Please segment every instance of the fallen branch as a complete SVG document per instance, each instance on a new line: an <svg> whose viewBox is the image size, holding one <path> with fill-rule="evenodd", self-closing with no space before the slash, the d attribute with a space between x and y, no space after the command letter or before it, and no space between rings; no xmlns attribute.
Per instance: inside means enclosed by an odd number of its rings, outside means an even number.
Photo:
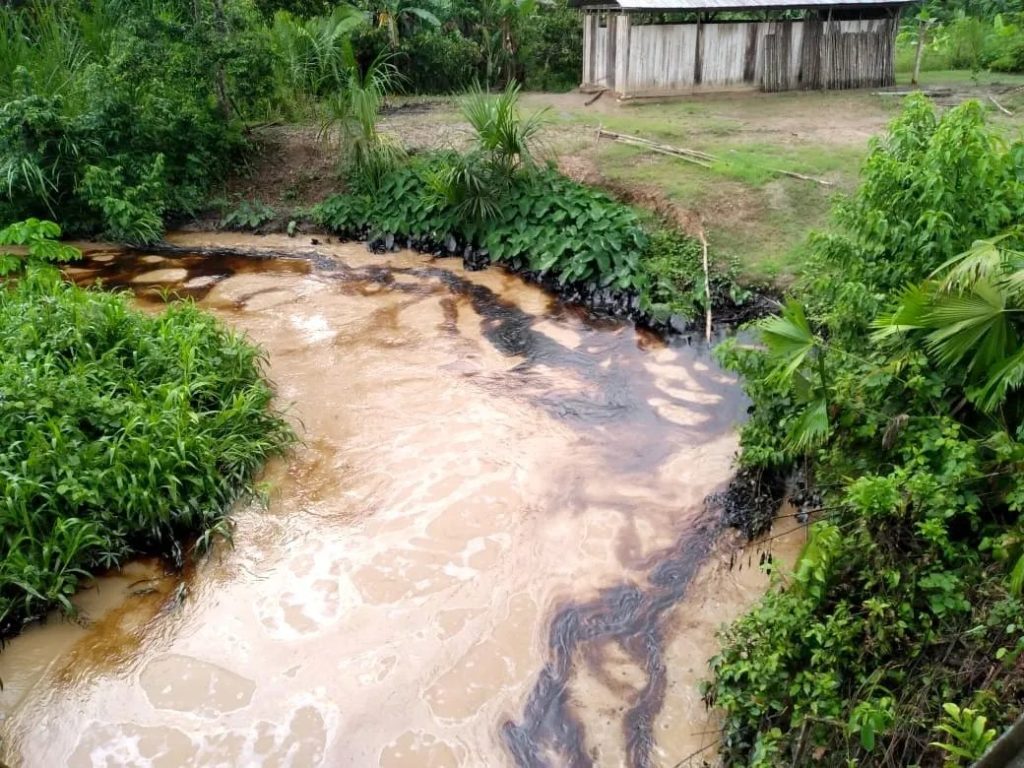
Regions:
<svg viewBox="0 0 1024 768"><path fill-rule="evenodd" d="M657 153L664 154L707 169L713 168L711 162L706 161L675 152L669 150L657 145L634 142L627 139L617 139L617 141L649 150Z"/></svg>
<svg viewBox="0 0 1024 768"><path fill-rule="evenodd" d="M705 281L706 311L706 339L710 344L712 333L712 302L710 284L708 249L708 243L702 223L699 226L698 236L702 246L703 266Z"/></svg>
<svg viewBox="0 0 1024 768"><path fill-rule="evenodd" d="M670 155L699 166L709 169L718 158L711 154L696 150L658 143L641 137L618 133L598 128L598 138L609 138L624 143L643 147L662 154ZM778 174L828 187L834 186L832 182L783 169L769 168L769 172Z"/></svg>
<svg viewBox="0 0 1024 768"><path fill-rule="evenodd" d="M598 133L599 137L609 138L627 143L636 144L659 149L665 153L700 160L706 163L710 163L716 160L715 156L701 151L662 144L640 137L599 129Z"/></svg>
<svg viewBox="0 0 1024 768"><path fill-rule="evenodd" d="M948 97L953 95L953 90L950 88L914 88L907 89L880 91L871 92L871 96L894 97L904 97L916 93L921 93L930 97Z"/></svg>
<svg viewBox="0 0 1024 768"><path fill-rule="evenodd" d="M829 187L834 186L832 182L798 173L781 169L768 168L770 172L783 175L797 179L815 183L824 186Z"/></svg>
<svg viewBox="0 0 1024 768"><path fill-rule="evenodd" d="M1014 113L1009 110L999 103L993 95L989 94L988 98L1001 112L1008 116L1013 117Z"/></svg>
<svg viewBox="0 0 1024 768"><path fill-rule="evenodd" d="M589 107L590 106L601 98L607 91L607 89L602 89L595 95L589 99L585 102L585 106Z"/></svg>

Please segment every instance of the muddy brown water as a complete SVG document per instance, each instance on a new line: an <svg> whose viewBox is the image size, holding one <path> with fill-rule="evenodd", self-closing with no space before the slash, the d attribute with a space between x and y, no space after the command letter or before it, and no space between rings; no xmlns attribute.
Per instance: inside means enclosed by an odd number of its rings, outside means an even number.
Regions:
<svg viewBox="0 0 1024 768"><path fill-rule="evenodd" d="M172 258L93 247L68 273L77 281L132 287L144 308L158 310L168 293L191 297L268 350L270 375L304 443L264 472L269 501L239 507L233 546L223 545L183 577L165 573L158 562L138 561L79 593L77 622L54 617L16 637L0 655L0 757L13 766L668 766L714 743L714 718L705 711L697 686L715 649L714 631L749 605L766 586L754 553L738 553L746 568L727 568L736 546L702 502L728 480L744 405L736 381L717 368L706 348L680 341L668 345L621 323L594 320L500 270L466 273L458 262L408 253L371 255L358 245L320 246L316 259ZM288 249L289 239L179 234L178 244ZM796 547L797 533L776 545Z"/></svg>

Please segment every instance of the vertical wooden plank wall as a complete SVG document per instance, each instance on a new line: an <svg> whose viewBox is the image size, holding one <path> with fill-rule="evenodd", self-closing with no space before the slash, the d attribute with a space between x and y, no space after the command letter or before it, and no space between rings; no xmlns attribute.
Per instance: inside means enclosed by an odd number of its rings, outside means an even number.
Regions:
<svg viewBox="0 0 1024 768"><path fill-rule="evenodd" d="M725 87L745 84L771 91L826 88L831 89L886 86L894 83L893 60L898 13L887 18L837 21L826 14L812 14L804 21L738 22L634 25L629 13L611 12L604 14L605 26L600 25L597 12L588 12L584 21L584 86L609 88L624 97L641 93L662 93L702 87Z"/></svg>
<svg viewBox="0 0 1024 768"><path fill-rule="evenodd" d="M621 91L625 96L636 92L653 91L667 91L688 89L694 85L694 66L698 31L696 24L680 25L632 25L630 31L630 45L631 59L627 81Z"/></svg>
<svg viewBox="0 0 1024 768"><path fill-rule="evenodd" d="M836 20L827 12L812 13L803 21L709 23L703 18L697 24L673 25L634 25L632 15L623 12L590 10L584 15L584 47L583 88L590 89L608 88L625 97L641 93L664 93L701 87L724 87L745 84L771 91L826 88L833 89L888 86L894 84L893 58L899 22L898 12L884 18Z"/></svg>
<svg viewBox="0 0 1024 768"><path fill-rule="evenodd" d="M735 23L722 23L704 24L703 45L703 85L728 86L742 84L744 80L746 55L748 46L748 23L737 22Z"/></svg>
<svg viewBox="0 0 1024 768"><path fill-rule="evenodd" d="M585 88L593 90L607 87L606 77L607 73L606 61L607 43L607 28L599 26L599 18L597 13L589 14L592 24L591 28L593 36L592 45L590 49L590 61L589 76L585 73L586 80L583 84Z"/></svg>
<svg viewBox="0 0 1024 768"><path fill-rule="evenodd" d="M615 22L616 44L615 70L614 81L620 94L629 95L629 72L631 68L631 17L624 13L618 15Z"/></svg>
<svg viewBox="0 0 1024 768"><path fill-rule="evenodd" d="M610 12L606 16L605 56L604 77L603 83L607 88L615 90L616 86L615 73L616 75L616 67L617 25L618 15Z"/></svg>
<svg viewBox="0 0 1024 768"><path fill-rule="evenodd" d="M583 14L583 67L581 85L583 89L595 87L595 54L597 23L597 17L596 13L588 11Z"/></svg>

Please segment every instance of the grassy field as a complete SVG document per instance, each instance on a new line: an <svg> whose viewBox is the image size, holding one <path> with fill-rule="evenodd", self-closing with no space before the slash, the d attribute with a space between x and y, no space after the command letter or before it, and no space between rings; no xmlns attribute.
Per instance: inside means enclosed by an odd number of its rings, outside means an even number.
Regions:
<svg viewBox="0 0 1024 768"><path fill-rule="evenodd" d="M720 263L736 261L748 283L770 282L782 288L799 274L808 233L829 226L829 212L836 196L853 192L872 137L879 134L899 109L903 98L865 91L768 93L744 91L696 95L670 100L619 102L607 94L591 104L587 94L525 94L521 102L525 112L546 108L549 123L542 137L543 151L579 180L608 185L638 201L675 209L684 221L701 221L710 240L712 256ZM315 203L337 185L333 155L316 142L316 129L311 126L277 126L265 134L266 146L247 177L236 179L225 192L225 200L261 200L279 212ZM384 116L381 129L394 134L413 149L466 146L468 131L459 114L457 98L399 98L397 108ZM1010 90L1024 82L1024 76L962 72L926 72L922 78L924 88L944 88L944 106L978 97L1010 138L1019 135L1024 122L1024 94ZM598 127L712 154L716 159L708 169L644 149L597 137ZM825 180L829 186L787 177L779 171L790 171ZM1007 118L988 98L992 94L1015 115Z"/></svg>
<svg viewBox="0 0 1024 768"><path fill-rule="evenodd" d="M748 92L701 95L673 101L619 103L607 96L588 107L579 95L531 95L525 105L549 107L555 153L587 157L602 177L627 187L656 192L702 220L718 260L737 260L746 280L784 286L799 273L809 232L827 227L834 197L853 192L872 137L880 133L900 108L903 98L866 91L769 94ZM1018 136L1024 123L1024 96L1007 90L1024 82L1024 76L932 71L922 78L924 87L952 89L953 93L939 100L945 106L978 97L1010 138ZM707 152L717 157L710 170L637 147L596 138L597 127ZM785 176L780 171L792 171L829 182L830 187ZM1004 116L988 98L991 93L1015 115Z"/></svg>
<svg viewBox="0 0 1024 768"><path fill-rule="evenodd" d="M581 141L561 140L556 153L586 157L602 177L644 195L659 195L704 224L717 260L738 260L748 281L786 283L800 267L800 252L809 230L826 226L832 196L853 189L870 137L882 128L895 110L895 105L861 94L784 94L733 93L695 97L685 101L618 104L612 100L602 106L552 109L555 136L585 129ZM595 137L599 127L713 154L715 160L709 169L641 148ZM827 181L829 186L785 176L781 171L790 171ZM542 103L551 97L535 96L526 103Z"/></svg>

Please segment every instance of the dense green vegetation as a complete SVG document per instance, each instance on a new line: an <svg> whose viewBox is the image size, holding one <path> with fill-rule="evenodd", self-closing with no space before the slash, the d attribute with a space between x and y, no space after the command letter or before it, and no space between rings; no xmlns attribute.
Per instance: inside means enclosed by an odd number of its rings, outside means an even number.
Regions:
<svg viewBox="0 0 1024 768"><path fill-rule="evenodd" d="M911 72L915 62L920 35L924 34L925 45L922 50L921 66L923 70L991 70L997 72L1024 72L1024 5L1018 0L992 0L988 2L963 2L959 0L933 0L920 5L916 14L907 12L905 26L900 36L897 68Z"/></svg>
<svg viewBox="0 0 1024 768"><path fill-rule="evenodd" d="M618 309L660 319L702 313L707 298L699 244L604 194L560 176L536 151L543 116L520 116L517 86L558 90L575 85L581 64L578 19L562 0L358 1L350 5L316 0L35 0L0 7L0 222L22 221L0 233L0 244L24 249L0 255L0 515L5 547L0 565L0 634L69 600L81 578L143 550L180 557L228 530L227 507L247 491L263 459L289 443L292 434L273 409L259 351L186 303L157 316L138 314L119 296L75 288L47 265L76 255L53 240L61 230L134 242L158 240L168 220L200 210L213 186L244 159L250 127L275 120L315 121L337 155L342 191L316 206L314 220L343 236L470 254L555 284L620 296ZM794 572L726 633L706 695L725 712L723 751L732 764L956 764L977 756L1024 703L1024 401L1024 235L1024 145L1002 141L973 102L940 115L917 98L871 151L858 193L837 205L834 231L806 244L804 274L781 314L759 325L761 347L726 344L721 359L742 376L756 411L743 430L743 465L769 476L801 471L815 496L810 541ZM927 32L924 68L1024 71L1024 8L1014 1L948 2L926 3L901 33L900 67L912 67L920 30ZM466 152L412 153L377 127L389 94L460 92L475 144ZM764 186L779 165L759 148L729 146L729 158L708 172ZM258 228L275 214L255 200L224 214L223 225ZM741 303L747 296L720 264L709 289L715 301ZM733 122L700 114L700 129L711 136L739 130ZM818 166L827 171L843 159L819 148ZM658 119L680 123L667 106ZM637 111L612 118L634 124Z"/></svg>
<svg viewBox="0 0 1024 768"><path fill-rule="evenodd" d="M985 125L981 106L971 101L939 117L924 98L914 98L871 152L858 193L837 208L835 233L812 240L806 274L780 316L760 323L761 347L727 344L721 358L742 376L756 410L742 432L743 464L783 473L799 467L817 495L808 544L793 574L726 632L706 695L725 711L724 752L733 764L958 764L977 755L1024 705L1024 517L1023 324L1020 318L1024 265L1019 226L1024 210L1024 144L1007 144Z"/></svg>
<svg viewBox="0 0 1024 768"><path fill-rule="evenodd" d="M55 241L60 231L53 223L29 220L0 231L0 246L20 246L21 252L0 254L0 334L4 340L0 358L0 528L3 546L0 562L0 635L18 631L22 624L56 606L71 612L70 599L82 579L140 552L163 554L180 563L189 548L203 549L215 535L229 535L228 507L251 489L254 474L268 456L289 445L292 431L270 407L272 390L262 376L262 352L189 302L176 303L157 316L134 310L125 296L73 286L47 263L78 258L76 251Z"/></svg>
<svg viewBox="0 0 1024 768"><path fill-rule="evenodd" d="M464 91L475 84L501 85L515 77L533 87L564 88L576 83L580 61L576 14L559 2L542 8L533 0L491 0L485 3L414 6L395 0L352 5L314 2L279 3L244 0L77 0L62 3L39 1L0 8L0 222L35 216L56 219L70 234L99 234L116 240L146 242L161 237L165 219L195 212L205 202L209 188L241 161L247 124L272 119L330 120L349 88L382 62L395 71L388 90L431 93Z"/></svg>
<svg viewBox="0 0 1024 768"><path fill-rule="evenodd" d="M588 293L609 288L633 299L621 308L646 311L663 322L674 313L690 318L703 312L707 302L700 247L692 238L656 227L651 238L634 210L599 191L570 181L535 156L534 141L544 118L542 112L523 118L518 111L518 86L510 84L500 96L477 92L463 102L463 114L474 130L475 147L465 154L438 152L410 156L376 131L374 112L385 75L375 79L371 68L369 82L357 100L359 106L348 113L346 145L351 148L346 177L347 191L324 200L313 212L317 223L347 238L408 243L426 249L441 247L449 251L480 250L487 260L566 286L589 286ZM717 271L713 277L713 301L741 304L749 296L734 284L734 273Z"/></svg>
<svg viewBox="0 0 1024 768"><path fill-rule="evenodd" d="M71 233L100 232L117 240L150 241L163 234L163 216L198 209L212 181L225 173L238 158L242 143L238 112L254 108L263 98L260 73L265 67L251 24L256 11L246 13L242 3L230 3L219 13L220 3L146 3L100 0L87 3L36 3L20 9L0 8L0 196L0 222L35 216L55 218Z"/></svg>

